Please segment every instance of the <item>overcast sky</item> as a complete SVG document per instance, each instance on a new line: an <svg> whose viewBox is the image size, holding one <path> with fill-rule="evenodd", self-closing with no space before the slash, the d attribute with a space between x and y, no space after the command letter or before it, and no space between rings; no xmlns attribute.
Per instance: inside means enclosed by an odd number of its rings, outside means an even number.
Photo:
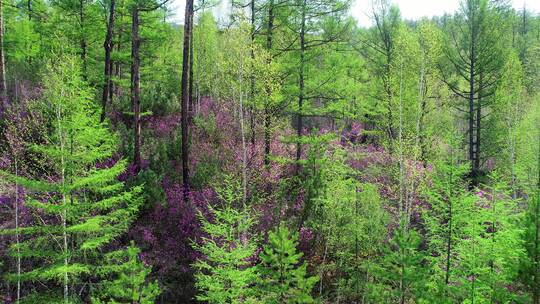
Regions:
<svg viewBox="0 0 540 304"><path fill-rule="evenodd" d="M416 20L425 16L428 17L455 12L459 6L459 0L393 0L392 3L396 4L400 9L403 19L409 19ZM361 26L367 26L371 25L370 16L372 0L355 0L350 12L358 21ZM171 10L175 15L172 19L178 22L183 22L184 17L184 13L185 0L172 0ZM511 0L514 7L520 10L525 4L528 10L535 11L536 13L540 12L540 0ZM231 1L222 0L222 4L215 8L217 15L226 15L227 9L230 6L226 4Z"/></svg>

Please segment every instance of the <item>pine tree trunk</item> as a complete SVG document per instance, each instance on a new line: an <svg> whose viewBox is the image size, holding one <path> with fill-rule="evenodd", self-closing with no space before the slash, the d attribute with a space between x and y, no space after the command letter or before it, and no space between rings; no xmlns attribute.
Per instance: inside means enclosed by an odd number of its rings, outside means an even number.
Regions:
<svg viewBox="0 0 540 304"><path fill-rule="evenodd" d="M139 27L139 11L138 7L132 7L132 37L131 60L132 60L131 67L131 100L133 109L134 121L134 160L137 172L141 167L141 137L140 114L140 57L139 50L140 46Z"/></svg>
<svg viewBox="0 0 540 304"><path fill-rule="evenodd" d="M270 100L268 99L271 93L269 89L267 99L267 101L265 104L264 113L264 163L267 168L270 162L269 158L271 151L270 144L271 146L270 131L271 123L270 104ZM268 12L267 35L267 50L271 53L273 45L273 41L274 13L274 1L270 0ZM271 55L270 55L268 64L272 63L271 62Z"/></svg>
<svg viewBox="0 0 540 304"><path fill-rule="evenodd" d="M106 116L106 108L107 104L110 100L112 90L112 86L111 82L112 71L111 52L113 47L112 43L113 33L115 18L115 7L116 3L115 0L110 0L109 15L109 20L108 20L106 37L104 43L105 56L104 71L104 80L102 98L102 111L100 121L103 122Z"/></svg>
<svg viewBox="0 0 540 304"><path fill-rule="evenodd" d="M188 125L188 112L189 94L188 81L190 66L189 67L190 59L190 45L192 30L190 19L191 20L193 13L193 0L187 0L186 2L184 31L183 52L182 81L181 79L181 127L182 131L181 135L182 141L181 146L182 168L182 173L184 192L184 200L188 201L189 181L189 151L188 138L189 134Z"/></svg>

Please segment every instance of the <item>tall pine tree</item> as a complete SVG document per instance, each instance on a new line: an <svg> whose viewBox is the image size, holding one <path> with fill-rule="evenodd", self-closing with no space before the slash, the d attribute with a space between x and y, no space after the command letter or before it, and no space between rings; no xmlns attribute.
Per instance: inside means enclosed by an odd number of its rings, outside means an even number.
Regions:
<svg viewBox="0 0 540 304"><path fill-rule="evenodd" d="M43 158L50 168L46 175L29 179L2 172L2 175L24 187L27 193L25 205L33 211L35 220L32 226L9 230L5 232L24 234L24 240L10 248L12 256L20 256L31 268L24 269L20 276L21 281L42 282L33 288L33 293L29 298L43 303L62 302L66 303L75 302L80 296L88 293L88 284L99 265L104 247L123 234L131 224L142 202L140 195L142 187L135 187L125 190L123 184L116 177L126 169L126 161L120 161L108 169L96 164L111 157L116 145L116 137L112 136L105 126L99 124L99 109L91 102L89 89L81 77L80 69L73 58L61 56L58 60L49 64L45 85L45 98L42 110L51 116L52 133L47 145L33 147ZM16 281L19 276L10 274L8 278Z"/></svg>

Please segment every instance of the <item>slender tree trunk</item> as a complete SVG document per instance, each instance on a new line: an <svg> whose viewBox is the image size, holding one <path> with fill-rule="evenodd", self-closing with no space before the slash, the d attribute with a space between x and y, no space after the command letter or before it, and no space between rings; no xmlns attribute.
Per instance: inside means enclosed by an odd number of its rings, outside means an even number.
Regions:
<svg viewBox="0 0 540 304"><path fill-rule="evenodd" d="M243 69L243 60L244 59L240 58L239 69L239 111L240 125L242 145L242 202L245 209L247 198L247 151L246 144L244 120L243 93L242 89L243 83L243 75L242 77Z"/></svg>
<svg viewBox="0 0 540 304"><path fill-rule="evenodd" d="M64 266L65 268L63 278L63 291L64 303L67 304L69 303L69 297L68 274L67 270L68 266L68 249L69 251L67 236L67 208L65 208L67 204L66 196L62 189L61 195L62 199L62 204L64 207L61 218L62 224L63 249L64 259ZM62 188L65 189L66 164L65 157L65 135L63 131L61 123L60 124L62 114L59 104L56 109L57 126L59 135L60 152L61 160L60 164L61 166L61 180Z"/></svg>
<svg viewBox="0 0 540 304"><path fill-rule="evenodd" d="M115 18L115 7L116 3L115 0L110 0L109 15L109 20L108 20L106 37L104 43L105 56L104 71L104 80L102 96L102 111L100 121L103 122L106 116L106 107L111 95L112 90L112 86L111 81L112 71L111 52L113 47L112 43Z"/></svg>
<svg viewBox="0 0 540 304"><path fill-rule="evenodd" d="M192 30L190 19L191 20L193 13L193 0L187 0L186 2L184 31L183 52L182 81L181 79L181 127L182 131L181 135L182 139L181 149L182 163L182 173L184 192L184 200L188 201L189 181L189 147L188 142L189 138L188 121L188 104L189 102L188 81L190 66L189 67L190 57L190 45Z"/></svg>
<svg viewBox="0 0 540 304"><path fill-rule="evenodd" d="M445 285L449 285L450 274L451 260L452 243L453 207L453 196L454 190L453 186L449 181L447 190L448 194L448 230L446 244L446 258L445 281ZM451 164L450 179L448 180L454 181L453 160Z"/></svg>
<svg viewBox="0 0 540 304"><path fill-rule="evenodd" d="M271 151L270 145L271 145L270 133L271 121L270 106L270 102L269 98L271 93L269 88L264 110L264 163L267 168L270 162L269 158ZM273 45L273 41L274 13L274 0L270 0L268 12L267 35L267 44L266 46L268 51L271 52ZM269 56L269 60L268 64L271 64L271 56Z"/></svg>
<svg viewBox="0 0 540 304"><path fill-rule="evenodd" d="M27 3L28 16L28 20L31 21L32 19L32 1L30 0L28 0Z"/></svg>
<svg viewBox="0 0 540 304"><path fill-rule="evenodd" d="M471 50L470 68L469 91L469 107L468 120L469 124L468 128L469 134L469 160L471 163L471 171L470 173L472 181L472 185L475 186L477 185L475 165L475 159L477 152L477 150L475 155L475 139L474 118L475 112L474 105L474 101L475 93L474 95L475 85L474 79L475 75L475 47L472 43Z"/></svg>
<svg viewBox="0 0 540 304"><path fill-rule="evenodd" d="M417 146L419 155L419 159L425 167L427 164L427 155L425 139L424 132L425 127L424 122L426 116L427 102L427 79L425 63L425 55L423 51L421 70L420 68L419 96L420 101L419 104L417 124Z"/></svg>
<svg viewBox="0 0 540 304"><path fill-rule="evenodd" d="M84 4L84 0L79 0L79 15L80 29L81 33L80 42L81 54L80 54L83 67L83 79L87 81L87 46L85 30L84 21L85 23Z"/></svg>
<svg viewBox="0 0 540 304"><path fill-rule="evenodd" d="M122 74L121 63L121 61L117 60L115 61L114 62L114 75L116 79L121 78ZM109 102L110 101L112 105L113 97L113 95L118 96L120 92L120 86L118 85L114 85L113 81L110 82L112 89L110 93L111 95ZM119 30L118 37L118 41L116 44L116 49L119 53L121 51L122 43L122 30Z"/></svg>
<svg viewBox="0 0 540 304"><path fill-rule="evenodd" d="M403 100L403 63L401 63L400 68L399 101L398 113L399 115L398 143L399 147L399 208L399 217L401 224L404 219L406 219L405 226L403 227L405 230L408 223L408 218L404 217L407 212L407 208L404 203L405 189L405 184L404 186L405 178L404 158L403 149Z"/></svg>
<svg viewBox="0 0 540 304"><path fill-rule="evenodd" d="M131 100L133 109L134 121L134 160L137 172L141 167L141 137L140 114L140 57L139 50L140 46L139 27L139 9L135 5L132 9L132 31L131 64Z"/></svg>
<svg viewBox="0 0 540 304"><path fill-rule="evenodd" d="M452 206L452 198L449 198L448 215L448 231L446 249L446 260L445 281L445 285L449 285L450 272L451 262L452 239L452 232L453 216L452 211L453 213Z"/></svg>
<svg viewBox="0 0 540 304"><path fill-rule="evenodd" d="M15 184L15 226L16 234L15 234L17 250L17 284L16 303L19 303L20 299L21 289L21 283L20 279L21 271L21 261L19 243L20 243L19 228L19 190L18 181ZM15 176L19 177L18 176L18 157L14 155L15 161L14 159L15 167Z"/></svg>
<svg viewBox="0 0 540 304"><path fill-rule="evenodd" d="M254 63L255 55L253 47L255 42L255 0L250 0L251 20L251 45L250 54L252 62L251 62L250 89L250 103L251 101L250 110L250 116L251 144L252 154L254 153L255 143L256 143L255 132L255 113L256 109L255 104L255 86Z"/></svg>
<svg viewBox="0 0 540 304"><path fill-rule="evenodd" d="M477 178L476 185L478 182L480 171L480 158L481 132L482 98L482 91L479 91L477 96L476 119L476 130L475 153L474 170L476 173L476 180ZM483 83L483 75L481 71L480 73L478 86L482 89Z"/></svg>
<svg viewBox="0 0 540 304"><path fill-rule="evenodd" d="M0 1L0 109L6 106L7 98L7 92L6 77L5 66L4 43L4 36L5 32L4 28L3 7L3 1Z"/></svg>
<svg viewBox="0 0 540 304"><path fill-rule="evenodd" d="M193 110L194 106L193 102L194 76L194 61L193 48L194 50L193 41L194 37L193 28L193 22L194 14L192 14L190 20L190 24L192 31L191 36L190 34L189 55L189 103L188 107L189 117L188 125L191 126L192 124L193 117L194 113Z"/></svg>
<svg viewBox="0 0 540 304"><path fill-rule="evenodd" d="M305 48L306 50L305 41L306 12L306 0L302 0L301 17L300 42L300 54L299 77L299 93L298 102L297 125L297 136L296 159L297 162L296 167L297 174L299 172L300 166L299 160L300 160L302 153L302 146L301 141L303 125L303 116L304 88L304 77L305 55Z"/></svg>
<svg viewBox="0 0 540 304"><path fill-rule="evenodd" d="M540 304L540 254L539 250L540 236L540 147L539 145L538 156L538 162L537 166L538 174L537 189L537 193L534 218L535 216L535 231L534 254L533 266L534 268L534 273L533 304ZM538 142L540 145L540 130L539 133L538 138Z"/></svg>

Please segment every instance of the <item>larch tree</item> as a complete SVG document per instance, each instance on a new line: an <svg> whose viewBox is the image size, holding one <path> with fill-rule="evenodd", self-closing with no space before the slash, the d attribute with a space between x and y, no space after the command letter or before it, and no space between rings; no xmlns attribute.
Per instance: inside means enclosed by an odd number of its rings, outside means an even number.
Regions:
<svg viewBox="0 0 540 304"><path fill-rule="evenodd" d="M51 170L45 178L30 179L2 172L3 176L16 182L27 191L25 206L33 210L36 219L34 225L8 230L2 233L20 233L25 238L11 247L11 254L28 262L35 262L34 266L19 273L8 275L9 280L40 281L50 287L44 290L36 287L26 295L28 301L50 302L57 301L68 303L75 301L82 294L89 294L87 282L92 280L93 272L100 267L100 256L105 247L124 233L133 221L143 201L140 196L142 187L127 188L115 178L126 169L126 161L120 161L108 168L99 167L98 163L112 156L115 148L116 137L111 135L105 126L99 124L99 111L91 101L89 91L81 76L79 69L73 58L63 56L56 62L49 64L45 91L45 102L42 111L51 114L53 132L47 145L32 147L45 159L51 163Z"/></svg>
<svg viewBox="0 0 540 304"><path fill-rule="evenodd" d="M297 56L294 73L295 73L297 81L295 90L296 94L297 103L294 109L295 116L296 142L296 154L295 158L297 163L296 170L300 169L300 160L302 156L303 136L305 126L304 121L304 116L309 113L312 107L311 105L316 98L317 94L315 89L318 84L313 84L306 88L307 82L309 67L313 62L313 56L308 52L335 42L343 38L343 34L347 32L350 25L344 14L350 4L348 1L335 0L331 1L307 0L297 0L294 4L295 9L293 14L291 14L288 21L288 25L297 36L292 36L292 44L284 50L291 51ZM328 22L328 18L333 20L333 26L325 27Z"/></svg>
<svg viewBox="0 0 540 304"><path fill-rule="evenodd" d="M102 106L102 110L100 119L102 123L106 116L106 109L107 105L112 101L112 82L113 64L111 59L111 55L113 48L113 41L115 21L116 9L116 0L110 0L108 11L109 15L107 25L107 30L104 43L103 45L105 54L104 63L104 81L103 85L101 102Z"/></svg>
<svg viewBox="0 0 540 304"><path fill-rule="evenodd" d="M487 0L463 0L461 4L460 12L451 26L448 43L451 47L445 49L447 64L443 66L441 70L444 81L456 96L465 100L467 105L461 110L466 113L467 125L468 159L471 165L470 177L472 186L478 186L481 175L481 166L483 158L482 149L482 123L487 113L486 109L491 102L500 78L500 71L505 58L502 49L504 40L498 39L499 32L496 24L498 19L497 13ZM449 71L453 71L453 75L449 75Z"/></svg>
<svg viewBox="0 0 540 304"><path fill-rule="evenodd" d="M374 129L377 120L382 120L385 122L378 128L386 137L391 140L397 137L395 122L397 117L395 103L395 99L399 92L392 83L392 79L398 75L397 68L393 63L395 60L395 41L397 34L402 22L399 10L396 6L393 6L386 0L373 1L372 16L375 26L368 29L358 35L359 42L354 44L354 48L359 52L366 61L366 67L379 77L373 77L369 82L373 84L368 88L370 92L369 96L374 100L371 110L365 114L368 125L367 128L371 130Z"/></svg>
<svg viewBox="0 0 540 304"><path fill-rule="evenodd" d="M187 0L185 9L184 26L183 53L181 87L181 148L182 170L182 179L184 190L184 199L187 201L190 182L189 181L189 110L190 94L189 87L190 63L190 44L193 42L191 37L193 32L192 27L194 8L193 0Z"/></svg>
<svg viewBox="0 0 540 304"><path fill-rule="evenodd" d="M141 65L140 50L141 46L140 23L140 13L154 11L164 6L169 0L165 0L161 2L138 0L135 0L131 5L130 9L131 17L131 85L130 89L131 93L131 100L133 119L134 147L133 154L134 152L133 159L137 170L140 170L142 162L141 155L141 127L141 86L140 71Z"/></svg>

